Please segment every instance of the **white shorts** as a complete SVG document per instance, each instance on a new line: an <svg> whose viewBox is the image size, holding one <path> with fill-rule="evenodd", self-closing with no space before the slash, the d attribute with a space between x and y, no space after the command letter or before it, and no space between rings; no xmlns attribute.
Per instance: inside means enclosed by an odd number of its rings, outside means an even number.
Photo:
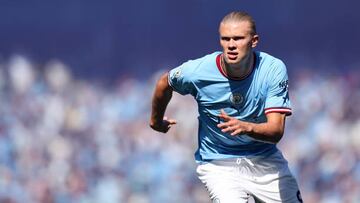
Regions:
<svg viewBox="0 0 360 203"><path fill-rule="evenodd" d="M215 160L208 163L200 164L197 168L198 177L205 185L210 194L210 197L214 203L236 203L241 202L248 203L252 197L256 202L275 203L301 203L302 201L299 189L296 181L289 169L287 162L282 155L280 151L279 151L269 156L261 158L239 158L219 160Z"/></svg>

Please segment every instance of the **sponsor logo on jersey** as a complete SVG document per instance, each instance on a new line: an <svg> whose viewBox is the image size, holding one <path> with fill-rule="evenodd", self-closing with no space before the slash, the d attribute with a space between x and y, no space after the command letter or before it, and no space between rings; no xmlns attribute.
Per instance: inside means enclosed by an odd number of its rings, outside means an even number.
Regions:
<svg viewBox="0 0 360 203"><path fill-rule="evenodd" d="M288 80L286 80L279 83L279 88L287 90L285 89L288 89L289 83L288 85Z"/></svg>
<svg viewBox="0 0 360 203"><path fill-rule="evenodd" d="M285 93L288 89L289 83L288 85L288 80L286 80L281 82L280 82L278 86L281 90L282 91L278 93L277 96L280 96ZM287 95L284 97L285 100Z"/></svg>

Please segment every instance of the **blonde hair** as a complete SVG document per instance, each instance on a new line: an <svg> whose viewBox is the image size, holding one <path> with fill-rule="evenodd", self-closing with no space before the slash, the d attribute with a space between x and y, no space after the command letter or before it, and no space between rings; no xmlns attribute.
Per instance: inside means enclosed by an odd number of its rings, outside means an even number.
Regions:
<svg viewBox="0 0 360 203"><path fill-rule="evenodd" d="M256 29L256 27L254 19L248 13L239 11L235 11L228 14L224 17L220 23L220 24L230 22L237 22L248 21L250 23L251 27L251 33L252 35L256 35L257 34Z"/></svg>

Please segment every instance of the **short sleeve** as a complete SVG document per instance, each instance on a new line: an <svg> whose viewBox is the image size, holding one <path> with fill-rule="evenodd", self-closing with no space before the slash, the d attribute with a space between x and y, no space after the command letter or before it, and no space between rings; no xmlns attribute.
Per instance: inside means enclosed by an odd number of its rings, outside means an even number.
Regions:
<svg viewBox="0 0 360 203"><path fill-rule="evenodd" d="M193 65L191 61L188 61L180 66L173 69L169 71L169 79L168 77L169 84L174 90L175 91L183 95L189 94L193 94L195 90L192 80L192 74L193 70L192 65Z"/></svg>
<svg viewBox="0 0 360 203"><path fill-rule="evenodd" d="M290 102L288 88L289 84L287 72L285 64L282 61L278 60L272 64L272 71L269 75L268 82L267 80L268 86L268 90L265 105L265 114L273 112L285 113L287 115L291 115L292 111L291 110L291 104Z"/></svg>

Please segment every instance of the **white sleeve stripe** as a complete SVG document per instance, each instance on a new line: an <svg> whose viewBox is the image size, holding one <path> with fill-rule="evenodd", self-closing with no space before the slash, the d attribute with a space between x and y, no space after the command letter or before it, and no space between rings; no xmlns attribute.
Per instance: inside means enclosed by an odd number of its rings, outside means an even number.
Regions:
<svg viewBox="0 0 360 203"><path fill-rule="evenodd" d="M291 115L292 111L292 110L288 108L267 108L269 109L265 109L265 114L273 112L286 113L290 113Z"/></svg>

